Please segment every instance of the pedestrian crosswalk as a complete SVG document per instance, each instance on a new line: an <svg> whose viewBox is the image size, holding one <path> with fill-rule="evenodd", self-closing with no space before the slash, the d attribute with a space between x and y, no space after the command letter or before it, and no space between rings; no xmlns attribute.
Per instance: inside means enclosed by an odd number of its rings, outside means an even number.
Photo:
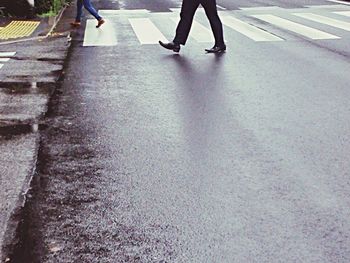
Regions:
<svg viewBox="0 0 350 263"><path fill-rule="evenodd" d="M280 28L285 29L314 40L319 39L335 39L340 38L334 35L324 32L320 30L309 27L283 18L278 17L274 15L254 15L254 17L276 26Z"/></svg>
<svg viewBox="0 0 350 263"><path fill-rule="evenodd" d="M16 53L17 52L0 52L0 70L4 65L4 63L8 62L12 56L13 57Z"/></svg>
<svg viewBox="0 0 350 263"><path fill-rule="evenodd" d="M226 26L240 33L253 40L254 41L283 41L283 39L268 32L260 29L248 23L242 21L236 18L229 16L223 16L222 19L222 23Z"/></svg>
<svg viewBox="0 0 350 263"><path fill-rule="evenodd" d="M343 38L345 33L350 31L350 6L328 7L317 6L317 8L285 9L279 8L245 9L238 11L219 11L224 28L225 33L232 31L251 41L258 42L279 42L306 38L314 41L319 40L334 40ZM179 20L178 8L168 13L152 13L146 10L102 10L99 12L109 20L101 29L95 29L95 20L88 20L85 32L84 42L83 46L114 46L118 44L117 35L122 36L124 31L129 31L126 36L135 38L137 43L144 45L158 44L159 40L167 42L174 35L176 25ZM204 12L199 11L194 20L190 35L192 39L200 43L214 42L213 37L209 24L204 17Z"/></svg>
<svg viewBox="0 0 350 263"><path fill-rule="evenodd" d="M338 12L334 12L334 13L345 16L350 17L350 11L340 11Z"/></svg>
<svg viewBox="0 0 350 263"><path fill-rule="evenodd" d="M301 17L305 19L308 19L312 21L338 28L348 31L350 31L350 23L327 17L315 14L309 13L298 13L293 15Z"/></svg>

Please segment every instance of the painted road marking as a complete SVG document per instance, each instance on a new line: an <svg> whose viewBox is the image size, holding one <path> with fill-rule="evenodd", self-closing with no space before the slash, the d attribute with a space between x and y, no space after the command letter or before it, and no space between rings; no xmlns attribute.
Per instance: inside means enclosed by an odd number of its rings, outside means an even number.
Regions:
<svg viewBox="0 0 350 263"><path fill-rule="evenodd" d="M339 39L340 37L309 27L300 24L272 15L252 15L252 16L269 23L279 27L293 32L304 36L308 38L316 40L317 39Z"/></svg>
<svg viewBox="0 0 350 263"><path fill-rule="evenodd" d="M39 26L40 22L38 21L11 21L8 25L0 29L0 39L5 40L15 38L21 38L30 36L36 29Z"/></svg>
<svg viewBox="0 0 350 263"><path fill-rule="evenodd" d="M3 68L4 64L2 63L7 62L8 62L12 56L13 56L17 53L15 52L0 52L0 69Z"/></svg>
<svg viewBox="0 0 350 263"><path fill-rule="evenodd" d="M217 8L223 10L228 10L226 8L219 5L217 5Z"/></svg>
<svg viewBox="0 0 350 263"><path fill-rule="evenodd" d="M246 11L265 11L276 10L281 9L280 7L276 6L266 6L264 7L240 7L239 9Z"/></svg>
<svg viewBox="0 0 350 263"><path fill-rule="evenodd" d="M340 11L338 12L334 12L334 13L345 16L350 17L350 11Z"/></svg>
<svg viewBox="0 0 350 263"><path fill-rule="evenodd" d="M330 2L339 3L345 5L350 5L350 3L345 1L337 0L326 0Z"/></svg>
<svg viewBox="0 0 350 263"><path fill-rule="evenodd" d="M223 24L238 32L255 41L283 41L283 39L276 36L272 34L258 28L240 20L229 16L222 16L221 19Z"/></svg>
<svg viewBox="0 0 350 263"><path fill-rule="evenodd" d="M96 20L94 19L88 19L86 25L85 34L84 39L83 46L113 46L117 45L117 39L115 31L113 24L110 20L106 19L106 23L100 28L96 28Z"/></svg>
<svg viewBox="0 0 350 263"><path fill-rule="evenodd" d="M169 8L170 11L174 13L180 13L181 9L182 8Z"/></svg>
<svg viewBox="0 0 350 263"><path fill-rule="evenodd" d="M149 10L102 10L106 16L125 12L126 16L124 18L130 25L140 44L158 44L159 40L167 42L166 38L154 22L151 21L152 17L133 17L133 11L137 14L148 16ZM224 26L241 34L254 41L259 42L285 41L284 38L258 26L254 25L254 21L250 22L246 22L234 17L234 14L227 12L222 12L221 18ZM297 23L274 15L266 14L251 14L251 16L269 23L273 26L296 33L311 39L341 39L337 36L314 28L306 26L301 23ZM117 35L115 23L118 22L111 19L99 29L95 29L95 20L91 19L87 21L83 46L112 46L117 45ZM304 13L297 13L293 12L292 14L298 17L349 31L350 31L350 23L337 19L332 18L322 15L318 15L312 12ZM190 37L194 39L198 42L213 42L214 40L209 24L207 25L194 20L192 25ZM162 19L178 23L178 18L165 13L170 17L162 16ZM350 16L350 11L331 11L331 13L346 16Z"/></svg>
<svg viewBox="0 0 350 263"><path fill-rule="evenodd" d="M214 38L212 33L209 29L198 22L194 20L192 26L190 34L190 36L196 40L197 42L204 43L213 42L214 40ZM180 22L179 21L179 19L175 18L171 18L172 21L176 23Z"/></svg>
<svg viewBox="0 0 350 263"><path fill-rule="evenodd" d="M199 6L196 11L196 14L199 13L205 14L205 9L201 6ZM170 11L174 13L179 13L181 12L181 8L169 8ZM219 10L219 12L223 12L227 10L226 9L224 10Z"/></svg>
<svg viewBox="0 0 350 263"><path fill-rule="evenodd" d="M342 29L348 31L350 31L350 23L323 16L318 15L310 13L294 13L293 15L316 22L328 25L334 27Z"/></svg>
<svg viewBox="0 0 350 263"><path fill-rule="evenodd" d="M342 9L346 8L347 10L348 6L343 5L339 5L339 4L337 5L307 5L303 6L306 8L321 9Z"/></svg>
<svg viewBox="0 0 350 263"><path fill-rule="evenodd" d="M130 18L129 21L138 39L141 44L158 44L158 41L168 42L168 41L165 37L149 18Z"/></svg>
<svg viewBox="0 0 350 263"><path fill-rule="evenodd" d="M0 57L11 57L15 55L17 53L15 52L0 52Z"/></svg>
<svg viewBox="0 0 350 263"><path fill-rule="evenodd" d="M136 9L132 10L99 10L99 14L103 17L110 16L121 15L125 15L125 14L129 15L134 14L145 14L150 13L150 11L145 9Z"/></svg>

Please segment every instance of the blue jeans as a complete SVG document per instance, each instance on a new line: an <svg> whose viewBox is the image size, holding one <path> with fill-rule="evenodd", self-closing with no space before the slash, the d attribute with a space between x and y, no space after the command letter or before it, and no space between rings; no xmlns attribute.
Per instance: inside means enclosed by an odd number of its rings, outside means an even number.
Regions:
<svg viewBox="0 0 350 263"><path fill-rule="evenodd" d="M101 20L102 18L102 17L98 15L97 11L95 9L92 5L90 0L77 0L77 12L76 21L79 22L81 21L82 12L83 10L83 5L87 11L88 10L90 14L94 16L97 20Z"/></svg>

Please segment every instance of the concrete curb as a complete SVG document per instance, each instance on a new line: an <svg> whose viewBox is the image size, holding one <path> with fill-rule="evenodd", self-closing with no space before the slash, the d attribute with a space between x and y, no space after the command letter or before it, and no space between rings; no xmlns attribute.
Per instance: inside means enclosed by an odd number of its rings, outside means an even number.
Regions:
<svg viewBox="0 0 350 263"><path fill-rule="evenodd" d="M29 41L38 40L42 40L47 38L51 35L53 31L56 27L68 5L64 5L57 16L54 17L54 21L48 32L45 36L41 36L28 38L16 40L10 41L0 42L0 46L5 45L19 43Z"/></svg>

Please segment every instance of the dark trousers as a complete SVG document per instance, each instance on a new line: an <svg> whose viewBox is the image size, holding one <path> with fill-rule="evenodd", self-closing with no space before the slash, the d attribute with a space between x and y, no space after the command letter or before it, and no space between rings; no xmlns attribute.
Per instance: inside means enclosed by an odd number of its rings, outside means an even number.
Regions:
<svg viewBox="0 0 350 263"><path fill-rule="evenodd" d="M185 45L190 31L194 15L200 3L204 7L206 15L209 20L214 36L215 40L215 46L223 46L224 44L222 23L221 22L217 12L216 0L183 0L181 9L180 18L181 18L176 30L176 35L173 42L179 44Z"/></svg>

